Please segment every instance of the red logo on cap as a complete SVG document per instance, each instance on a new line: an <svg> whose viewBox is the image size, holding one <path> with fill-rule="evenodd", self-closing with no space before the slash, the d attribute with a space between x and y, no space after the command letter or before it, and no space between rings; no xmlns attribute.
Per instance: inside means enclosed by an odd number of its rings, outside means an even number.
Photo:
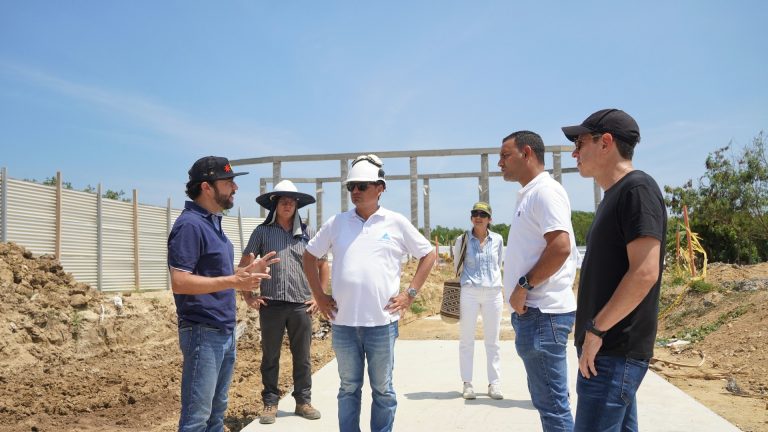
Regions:
<svg viewBox="0 0 768 432"><path fill-rule="evenodd" d="M227 172L231 172L231 167L228 163L226 166L225 164L224 171Z"/></svg>

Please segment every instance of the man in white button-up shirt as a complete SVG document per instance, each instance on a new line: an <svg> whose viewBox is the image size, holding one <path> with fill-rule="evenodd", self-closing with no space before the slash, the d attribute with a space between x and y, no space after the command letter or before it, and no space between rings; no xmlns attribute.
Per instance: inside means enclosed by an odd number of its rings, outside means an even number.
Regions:
<svg viewBox="0 0 768 432"><path fill-rule="evenodd" d="M379 206L379 199L386 187L381 160L374 155L359 156L353 163L345 182L355 209L331 217L310 241L304 254L304 270L319 311L332 320L332 342L338 364L341 383L338 398L339 429L343 432L360 430L361 393L366 358L373 397L370 424L370 431L392 431L397 403L392 381L394 358L394 344L398 334L398 321L403 311L410 307L436 259L433 249L428 240L403 216ZM332 296L322 291L316 261L330 251L333 255L332 276ZM400 293L401 260L406 254L420 259L415 274L407 291Z"/></svg>
<svg viewBox="0 0 768 432"><path fill-rule="evenodd" d="M544 170L544 143L539 135L529 131L518 131L503 139L498 164L506 181L518 181L523 188L518 192L517 206L510 225L504 264L504 283L505 297L513 308L512 323L515 333L516 348L525 365L532 402L539 412L544 431L572 431L573 425L568 396L566 351L567 341L575 319L576 302L572 290L578 257L571 220L571 208L565 189Z"/></svg>

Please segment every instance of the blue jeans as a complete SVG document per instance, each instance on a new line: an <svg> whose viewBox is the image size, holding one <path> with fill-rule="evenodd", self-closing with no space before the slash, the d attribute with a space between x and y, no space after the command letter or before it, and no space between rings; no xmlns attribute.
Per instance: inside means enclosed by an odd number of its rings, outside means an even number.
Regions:
<svg viewBox="0 0 768 432"><path fill-rule="evenodd" d="M332 325L332 345L336 355L340 379L340 386L338 396L338 415L340 432L360 432L361 393L365 363L367 357L369 382L372 390L372 400L370 426L372 432L392 431L397 404L392 378L394 363L394 349L395 341L398 336L398 321L386 325L373 327L356 327Z"/></svg>
<svg viewBox="0 0 768 432"><path fill-rule="evenodd" d="M236 345L234 333L227 333L217 328L205 324L189 323L181 323L179 329L179 343L183 358L183 366L181 384L181 412L178 431L183 432L218 432L223 431L223 423L228 401L228 393L236 356Z"/></svg>
<svg viewBox="0 0 768 432"><path fill-rule="evenodd" d="M538 308L529 308L524 315L512 314L512 325L515 331L515 344L517 352L523 361L527 375L528 387L534 407L538 410L544 432L573 430L573 419L570 408L567 375L568 370L566 356L568 338L575 320L575 312L556 314L542 313Z"/></svg>
<svg viewBox="0 0 768 432"><path fill-rule="evenodd" d="M597 355L594 362L598 374L586 380L579 372L576 387L578 398L576 416L575 431L586 432L638 432L636 393L648 369L649 361L615 356L605 356ZM578 350L579 358L582 353Z"/></svg>

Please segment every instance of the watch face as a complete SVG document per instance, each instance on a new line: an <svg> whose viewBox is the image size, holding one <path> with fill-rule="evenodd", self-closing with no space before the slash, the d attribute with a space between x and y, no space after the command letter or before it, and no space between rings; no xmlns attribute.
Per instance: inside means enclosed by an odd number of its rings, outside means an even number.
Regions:
<svg viewBox="0 0 768 432"><path fill-rule="evenodd" d="M407 293L410 297L416 297L417 293L417 290L414 288L408 288Z"/></svg>
<svg viewBox="0 0 768 432"><path fill-rule="evenodd" d="M523 276L519 279L518 283L520 286L525 287L528 285L527 277Z"/></svg>

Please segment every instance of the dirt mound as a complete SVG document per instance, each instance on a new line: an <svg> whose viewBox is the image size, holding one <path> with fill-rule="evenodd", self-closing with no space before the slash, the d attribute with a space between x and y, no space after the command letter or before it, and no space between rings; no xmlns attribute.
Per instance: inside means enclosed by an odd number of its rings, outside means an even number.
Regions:
<svg viewBox="0 0 768 432"><path fill-rule="evenodd" d="M31 253L14 244L0 244L0 431L174 431L178 420L181 356L178 346L175 306L170 292L140 293L101 293L77 281L51 256L33 257ZM226 422L229 430L238 430L257 417L262 408L260 400L261 382L258 370L261 354L257 313L238 301L238 324L243 334L238 343L238 359L230 391L230 401ZM326 325L316 320L312 354L313 368L323 367L332 357ZM286 339L281 357L280 390L285 392L291 389L291 363Z"/></svg>
<svg viewBox="0 0 768 432"><path fill-rule="evenodd" d="M697 291L686 286L665 286L662 292L662 304L671 304L678 299L678 303L660 323L658 336L661 346L678 339L684 341L678 347L656 348L656 357L662 361L654 365L655 370L700 401L746 431L768 431L768 313L768 263L746 266L717 263L710 266L706 280L711 286Z"/></svg>

